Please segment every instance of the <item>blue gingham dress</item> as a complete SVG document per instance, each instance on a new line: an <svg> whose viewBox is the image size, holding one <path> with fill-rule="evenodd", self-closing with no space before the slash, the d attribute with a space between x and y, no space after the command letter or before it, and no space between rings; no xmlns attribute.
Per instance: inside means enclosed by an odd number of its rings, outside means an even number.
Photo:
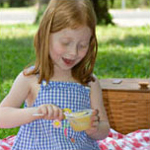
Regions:
<svg viewBox="0 0 150 150"><path fill-rule="evenodd" d="M12 150L99 150L99 147L96 141L92 139L83 131L79 132L75 132L70 126L71 125L67 126L65 125L70 123L66 120L59 121L61 122L61 127L57 128L53 125L55 120L51 120L39 119L29 123L21 126L12 148ZM52 104L56 105L62 109L67 108L71 109L73 113L74 112L81 110L90 108L90 88L82 85L78 83L68 82L62 82L50 81L47 85L45 81L41 82L41 87L37 97L33 105L33 107L37 107L43 104ZM27 107L26 103L25 102L25 107ZM65 130L65 135L64 133Z"/></svg>

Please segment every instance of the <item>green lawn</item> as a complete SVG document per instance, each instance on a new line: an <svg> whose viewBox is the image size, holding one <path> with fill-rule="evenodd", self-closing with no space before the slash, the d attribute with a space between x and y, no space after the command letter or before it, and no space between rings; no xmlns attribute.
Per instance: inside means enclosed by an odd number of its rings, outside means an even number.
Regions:
<svg viewBox="0 0 150 150"><path fill-rule="evenodd" d="M150 33L149 35L150 27L143 27L125 28L109 26L105 27L106 26L97 26L97 33L99 45L99 49L94 71L97 76L102 79L103 78L150 78L150 45L149 41ZM30 63L34 62L35 56L34 57L33 38L34 34L37 29L37 25L1 25L0 40L0 86L1 84L0 93L0 102L4 98L9 91L12 84L14 80L20 71ZM0 139L11 135L17 134L18 128L12 129L0 129Z"/></svg>
<svg viewBox="0 0 150 150"><path fill-rule="evenodd" d="M100 78L114 78L112 77L121 78L149 78L150 76L150 44L149 40L150 36L149 29L150 31L150 26L148 27L142 27L126 28L107 26L109 27L99 27L97 28L97 32L99 44L99 50L97 59L95 67L95 72L99 77Z"/></svg>

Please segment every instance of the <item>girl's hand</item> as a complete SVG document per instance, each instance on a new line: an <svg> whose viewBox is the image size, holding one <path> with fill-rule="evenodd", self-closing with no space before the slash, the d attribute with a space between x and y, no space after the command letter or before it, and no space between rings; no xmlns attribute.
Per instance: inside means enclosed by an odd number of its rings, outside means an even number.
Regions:
<svg viewBox="0 0 150 150"><path fill-rule="evenodd" d="M55 105L49 104L46 104L39 106L37 110L37 113L42 114L44 115L37 118L49 120L57 119L61 120L65 118L64 117L63 110Z"/></svg>
<svg viewBox="0 0 150 150"><path fill-rule="evenodd" d="M99 115L99 111L96 109L95 109L92 114L91 119L91 128L86 130L85 132L89 135L91 135L95 133L99 130L99 126L100 120L98 113Z"/></svg>

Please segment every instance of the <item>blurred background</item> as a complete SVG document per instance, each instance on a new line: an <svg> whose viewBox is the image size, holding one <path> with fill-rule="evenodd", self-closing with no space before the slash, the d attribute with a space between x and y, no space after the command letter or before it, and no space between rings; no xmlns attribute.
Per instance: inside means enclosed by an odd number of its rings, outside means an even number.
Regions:
<svg viewBox="0 0 150 150"><path fill-rule="evenodd" d="M127 26L137 26L141 25L150 24L149 19L150 21L149 15L150 11L148 11L148 8L150 8L150 0L90 0L93 2L96 13L97 14L98 22L99 23L103 24L107 24L112 23L112 19L117 25ZM49 1L50 0L0 0L1 15L0 20L1 24L24 23L33 23L38 22ZM127 19L130 19L130 22L127 23ZM136 19L142 19L142 22L138 20ZM131 19L135 18L134 19L134 20ZM118 21L122 20L121 21L121 22Z"/></svg>
<svg viewBox="0 0 150 150"><path fill-rule="evenodd" d="M97 15L97 19L98 21L97 25L98 51L94 72L100 79L109 78L150 78L150 41L149 43L150 35L150 0L92 0L95 11ZM34 64L35 57L34 52L33 39L36 32L42 15L49 1L50 0L0 0L0 87L0 101L7 95L12 85L15 78L26 66ZM4 138L10 135L15 135L18 131L18 127L13 129L0 129L0 138Z"/></svg>

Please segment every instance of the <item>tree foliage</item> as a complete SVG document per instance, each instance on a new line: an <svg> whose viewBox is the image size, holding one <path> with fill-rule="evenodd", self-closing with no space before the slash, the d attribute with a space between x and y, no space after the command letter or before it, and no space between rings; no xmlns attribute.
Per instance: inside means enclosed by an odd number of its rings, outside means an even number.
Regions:
<svg viewBox="0 0 150 150"><path fill-rule="evenodd" d="M36 3L36 0L0 0L0 6L3 7L6 3L8 7L23 7L32 5Z"/></svg>

